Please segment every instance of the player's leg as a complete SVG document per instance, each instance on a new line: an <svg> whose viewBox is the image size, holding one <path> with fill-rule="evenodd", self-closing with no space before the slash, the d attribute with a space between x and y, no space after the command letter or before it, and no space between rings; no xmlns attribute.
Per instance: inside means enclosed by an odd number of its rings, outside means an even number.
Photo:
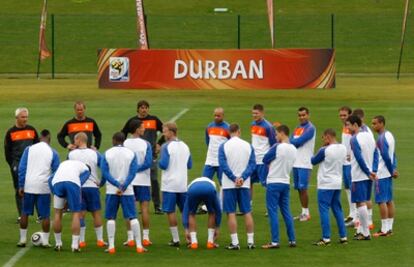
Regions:
<svg viewBox="0 0 414 267"><path fill-rule="evenodd" d="M248 249L253 249L255 248L254 241L254 223L253 218L251 212L250 192L248 189L244 188L238 188L237 190L236 188L237 194L237 198L240 212L244 214L246 231L247 235L247 245Z"/></svg>
<svg viewBox="0 0 414 267"><path fill-rule="evenodd" d="M230 233L231 241L230 245L226 247L227 249L232 250L239 250L240 248L237 231L236 207L237 200L236 189L224 189L223 192L223 213L224 211L227 215L228 227Z"/></svg>
<svg viewBox="0 0 414 267"><path fill-rule="evenodd" d="M343 212L340 199L341 194L341 190L334 190L331 205L334 216L336 220L340 238L340 243L342 244L346 244L347 242L347 238L346 227L345 225Z"/></svg>
<svg viewBox="0 0 414 267"><path fill-rule="evenodd" d="M86 234L86 222L85 224L86 209L84 210L82 206L82 209L80 213L80 230L79 247L81 248L85 248L86 246L85 236Z"/></svg>
<svg viewBox="0 0 414 267"><path fill-rule="evenodd" d="M180 245L180 241L178 231L177 220L175 211L176 207L177 199L176 201L177 196L176 193L168 192L162 192L162 211L167 214L167 219L172 238L172 239L169 243L170 246L178 247Z"/></svg>
<svg viewBox="0 0 414 267"><path fill-rule="evenodd" d="M33 194L28 193L24 193L22 203L22 209L20 217L20 236L19 241L17 244L18 247L24 247L26 246L27 238L28 216L33 215L35 202L35 195Z"/></svg>
<svg viewBox="0 0 414 267"><path fill-rule="evenodd" d="M53 225L55 241L55 250L59 252L62 248L62 244L63 245L61 236L62 228L62 220L63 210L65 207L65 203L66 201L64 197L66 196L66 192L64 182L59 182L61 183L58 183L53 186L54 198L54 216Z"/></svg>
<svg viewBox="0 0 414 267"><path fill-rule="evenodd" d="M142 253L146 251L143 247L142 245L141 238L141 229L137 216L135 204L135 199L133 195L124 195L122 196L121 197L121 204L124 218L130 220L130 223L131 229L133 233L136 246L136 252L138 253Z"/></svg>
<svg viewBox="0 0 414 267"><path fill-rule="evenodd" d="M271 183L273 184L267 184L266 189L266 204L271 233L271 242L262 246L262 248L268 249L269 248L278 248L279 246L279 229L278 210L278 206L280 194L277 188L276 184Z"/></svg>
<svg viewBox="0 0 414 267"><path fill-rule="evenodd" d="M142 242L144 246L148 246L152 244L150 240L149 234L150 232L149 228L150 224L149 203L151 199L150 188L149 186L138 186L137 191L135 195L136 200L140 203L141 215L143 231L143 238ZM135 185L134 187L134 192L135 190Z"/></svg>
<svg viewBox="0 0 414 267"><path fill-rule="evenodd" d="M385 236L386 236L388 231L387 227L388 221L388 211L386 195L386 179L379 179L377 187L375 191L375 201L378 205L381 219L381 227L378 231L373 234L374 237Z"/></svg>
<svg viewBox="0 0 414 267"><path fill-rule="evenodd" d="M18 216L17 222L18 224L21 216L22 207L22 203L23 199L22 198L19 194L18 189L18 163L10 168L12 177L15 194L15 199Z"/></svg>
<svg viewBox="0 0 414 267"><path fill-rule="evenodd" d="M155 215L156 214L163 214L162 209L161 211L160 193L160 189L158 180L157 175L158 177L158 166L157 168L158 163L157 160L154 160L150 170L151 190L151 195L154 206Z"/></svg>
<svg viewBox="0 0 414 267"><path fill-rule="evenodd" d="M105 251L110 254L114 254L115 252L115 241L116 223L116 219L119 206L120 202L120 196L116 195L108 194L106 195L105 204L105 217L107 220L107 225L108 245L108 249Z"/></svg>
<svg viewBox="0 0 414 267"><path fill-rule="evenodd" d="M321 246L331 245L330 244L331 240L330 238L331 236L330 225L329 210L331 205L333 194L333 190L326 190L318 189L318 194L317 192L318 200L318 206L320 217L320 222L322 230L322 238L318 241L314 243L314 245Z"/></svg>
<svg viewBox="0 0 414 267"><path fill-rule="evenodd" d="M362 235L358 235L354 238L357 240L368 240L370 239L368 211L366 202L370 199L371 184L371 180L363 180L365 181L355 182L354 184L356 188L355 192L355 196L356 197L352 196L354 202L356 202L360 224L361 228L360 231Z"/></svg>
<svg viewBox="0 0 414 267"><path fill-rule="evenodd" d="M288 184L278 184L278 190L280 193L279 202L279 206L281 210L282 215L284 219L285 224L289 242L289 247L296 247L296 240L294 228L294 224L292 215L290 207L290 188Z"/></svg>
<svg viewBox="0 0 414 267"><path fill-rule="evenodd" d="M72 212L72 242L71 249L72 247L72 252L79 252L80 226L81 203L81 188L75 184L70 182L66 182L68 183L65 183L65 187L67 194L67 202L69 210Z"/></svg>
<svg viewBox="0 0 414 267"><path fill-rule="evenodd" d="M302 207L302 211L300 216L299 219L301 221L306 221L310 220L310 214L308 206L309 201L308 190L308 185L311 172L311 170L309 169L305 169L299 168L298 171L298 183L297 187L298 189L300 202Z"/></svg>
<svg viewBox="0 0 414 267"><path fill-rule="evenodd" d="M46 248L50 247L49 241L50 223L50 205L51 203L50 194L39 194L41 195L37 195L36 207L37 207L38 214L41 219L42 229L42 246Z"/></svg>
<svg viewBox="0 0 414 267"><path fill-rule="evenodd" d="M343 168L343 179L344 189L346 193L348 202L349 210L349 214L346 219L345 217L345 221L348 225L354 222L356 218L356 207L355 203L352 203L351 198L351 165L344 165Z"/></svg>

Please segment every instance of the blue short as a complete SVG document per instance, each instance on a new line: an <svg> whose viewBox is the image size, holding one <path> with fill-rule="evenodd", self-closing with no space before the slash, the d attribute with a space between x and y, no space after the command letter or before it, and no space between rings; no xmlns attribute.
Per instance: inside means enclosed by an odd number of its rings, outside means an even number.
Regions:
<svg viewBox="0 0 414 267"><path fill-rule="evenodd" d="M120 205L121 205L123 212L124 219L133 219L137 217L135 205L135 201L134 196L130 195L125 196L125 195L120 196L112 194L107 194L105 202L106 206L105 213L105 218L109 220L112 219L116 219L119 206Z"/></svg>
<svg viewBox="0 0 414 267"><path fill-rule="evenodd" d="M296 190L306 190L308 189L309 181L311 174L311 169L299 168L293 168L294 188Z"/></svg>
<svg viewBox="0 0 414 267"><path fill-rule="evenodd" d="M36 204L36 207L38 214L42 219L51 217L50 216L50 207L51 201L50 194L38 194L24 193L23 201L22 206L22 214L27 215L33 215L34 211L34 207Z"/></svg>
<svg viewBox="0 0 414 267"><path fill-rule="evenodd" d="M171 213L175 212L175 209L177 205L181 213L183 210L184 204L186 200L187 194L187 193L164 192L162 192L162 193L162 208L163 212L167 213Z"/></svg>
<svg viewBox="0 0 414 267"><path fill-rule="evenodd" d="M264 186L267 177L268 171L268 167L264 164L257 164L255 168L255 169L251 175L251 183L257 183L261 182Z"/></svg>
<svg viewBox="0 0 414 267"><path fill-rule="evenodd" d="M82 188L82 201L81 210L84 211L93 212L97 211L101 209L100 194L100 192L98 188L90 187L85 187L87 188Z"/></svg>
<svg viewBox="0 0 414 267"><path fill-rule="evenodd" d="M133 186L134 193L135 197L135 200L139 202L145 202L146 200L148 203L151 199L150 186Z"/></svg>
<svg viewBox="0 0 414 267"><path fill-rule="evenodd" d="M351 198L351 202L354 203L359 203L368 201L371 199L372 185L372 180L362 180L364 181L352 182Z"/></svg>
<svg viewBox="0 0 414 267"><path fill-rule="evenodd" d="M206 205L208 213L212 213L221 212L215 210L216 203L218 202L216 189L212 186L211 182L203 181L201 182L197 182L191 185L188 190L187 195L188 209L190 214L196 214L199 204L203 203Z"/></svg>
<svg viewBox="0 0 414 267"><path fill-rule="evenodd" d="M392 178L390 177L388 178L379 179L376 183L375 186L375 202L378 203L385 203L389 202L393 200L393 193Z"/></svg>
<svg viewBox="0 0 414 267"><path fill-rule="evenodd" d="M212 181L215 173L217 174L218 181L221 186L222 178L222 170L217 166L205 165L203 171L202 176L205 177L210 178Z"/></svg>
<svg viewBox="0 0 414 267"><path fill-rule="evenodd" d="M343 168L343 180L344 188L346 189L350 189L351 187L352 182L351 175L351 165L344 165Z"/></svg>
<svg viewBox="0 0 414 267"><path fill-rule="evenodd" d="M53 191L54 195L58 196L58 197L66 199L68 208L71 212L80 212L81 210L81 205L82 201L81 196L81 188L76 184L72 182L66 181L62 182L60 182L55 184L53 187Z"/></svg>
<svg viewBox="0 0 414 267"><path fill-rule="evenodd" d="M238 204L239 209L241 213L245 214L250 212L251 210L251 200L250 189L248 188L236 188L232 189L223 189L223 211L227 213L235 213L236 211L236 205Z"/></svg>

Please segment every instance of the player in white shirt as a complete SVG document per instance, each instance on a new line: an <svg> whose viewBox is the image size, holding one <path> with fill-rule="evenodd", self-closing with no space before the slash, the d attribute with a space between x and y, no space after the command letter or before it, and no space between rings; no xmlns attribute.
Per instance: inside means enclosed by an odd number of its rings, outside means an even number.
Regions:
<svg viewBox="0 0 414 267"><path fill-rule="evenodd" d="M79 244L80 234L80 223L81 201L81 185L84 184L91 174L89 166L80 161L74 160L68 160L61 162L53 177L49 178L49 184L54 195L54 204L55 212L53 224L55 240L56 241L55 250L61 252L63 243L61 238L62 226L62 219L63 211L66 202L68 208L72 214L72 252L80 252Z"/></svg>
<svg viewBox="0 0 414 267"><path fill-rule="evenodd" d="M17 245L19 247L26 247L27 238L28 216L33 214L35 205L42 222L42 247L50 247L49 242L50 220L50 189L48 183L49 179L57 169L59 165L59 157L56 151L50 147L50 132L47 130L42 130L40 136L40 142L31 146L27 147L24 151L20 161L18 172L19 180L19 194L22 199L22 210L20 222L20 239Z"/></svg>
<svg viewBox="0 0 414 267"><path fill-rule="evenodd" d="M351 198L351 189L350 191L352 181L351 178L351 165L350 161L351 153L350 140L352 135L349 131L345 125L347 118L352 114L352 110L349 106L344 106L339 109L339 117L343 125L341 139L341 143L346 146L347 152L347 158L344 164L343 169L343 181L344 189L346 193L348 202L349 210L349 215L344 219L347 226L353 226L357 220L356 211L356 207L355 203L352 203Z"/></svg>
<svg viewBox="0 0 414 267"><path fill-rule="evenodd" d="M255 168L256 164L255 154L252 146L247 142L240 138L241 132L238 124L231 124L229 129L231 138L230 140L221 145L219 149L219 161L220 167L223 171L222 183L223 193L223 212L227 212L229 230L231 238L231 244L226 248L230 250L239 250L240 248L237 232L236 207L238 202L240 212L244 215L247 235L248 249L254 249L254 224L251 212L251 198L250 194L251 176Z"/></svg>
<svg viewBox="0 0 414 267"><path fill-rule="evenodd" d="M376 174L378 166L378 152L374 141L369 133L361 130L360 128L362 124L361 120L358 116L352 115L346 121L347 127L353 135L350 142L352 151L351 158L352 174L351 172L352 182L352 190L351 194L352 202L356 203L359 221L361 222L354 237L355 240L370 240L369 222L367 204L371 197L372 189L372 180L378 178Z"/></svg>
<svg viewBox="0 0 414 267"><path fill-rule="evenodd" d="M187 197L185 202L182 216L183 220L183 224L186 230L186 238L191 249L198 249L198 244L196 228L196 215L197 208L200 203L204 203L207 207L208 217L208 236L207 249L213 249L219 247L215 242L219 234L219 229L221 221L221 212L220 201L217 195L216 186L214 182L209 177L201 177L193 180L188 186Z"/></svg>
<svg viewBox="0 0 414 267"><path fill-rule="evenodd" d="M392 178L398 178L397 163L395 153L395 140L391 132L387 131L385 128L385 117L380 115L374 117L372 120L372 128L378 133L377 146L380 155L379 159L378 174L377 172L378 179L376 188L375 201L379 206L381 219L381 229L372 235L375 237L391 235L394 218L394 208L392 184Z"/></svg>
<svg viewBox="0 0 414 267"><path fill-rule="evenodd" d="M309 121L310 113L308 108L304 107L300 107L298 110L298 118L300 125L295 129L290 138L290 143L294 145L297 149L297 156L293 168L294 188L298 191L300 202L302 207L302 211L300 215L293 218L301 221L307 221L311 218L308 206L309 201L308 192L308 188L309 180L311 175L312 167L310 160L314 152L316 130L313 124Z"/></svg>
<svg viewBox="0 0 414 267"><path fill-rule="evenodd" d="M372 140L375 142L375 138L372 131L371 130L364 122L365 114L363 110L364 109L358 108L353 110L352 115L354 115L358 116L361 120L361 127L360 131L369 133L369 136L370 134ZM369 225L369 229L372 230L374 229L373 219L373 212L372 208L373 206L371 199L368 201L367 202L368 215ZM359 224L359 222L357 219L357 221L355 224L356 228Z"/></svg>
<svg viewBox="0 0 414 267"><path fill-rule="evenodd" d="M182 141L177 138L177 124L170 122L163 124L163 134L167 142L162 145L159 163L160 170L162 168L161 180L162 202L162 209L167 215L169 225L172 239L169 243L170 246L177 247L181 246L178 232L178 226L176 214L176 207L177 205L182 213L186 198L188 175L188 169L192 169L192 161L189 147Z"/></svg>
<svg viewBox="0 0 414 267"><path fill-rule="evenodd" d="M150 246L152 243L149 237L149 202L151 199L151 184L150 169L152 165L152 149L150 143L142 138L141 138L144 134L145 130L144 123L140 120L134 120L130 122L129 128L132 134L131 138L126 139L124 143L124 147L128 148L135 153L137 160L138 168L134 179L132 183L134 191L135 199L140 204L141 216L143 228L143 237L142 242L143 246ZM133 234L128 220L127 223L127 230L128 240L123 244L132 247L136 244L133 239Z"/></svg>
<svg viewBox="0 0 414 267"><path fill-rule="evenodd" d="M286 226L289 243L289 247L296 247L296 242L293 219L290 208L290 173L292 170L297 154L297 150L294 145L289 143L289 128L285 125L281 125L277 127L276 135L278 143L274 144L266 154L263 159L263 163L268 167L268 173L266 178L266 203L271 231L271 242L262 246L265 249L272 249L280 247L279 228L278 211L279 207Z"/></svg>
<svg viewBox="0 0 414 267"><path fill-rule="evenodd" d="M106 251L110 254L115 254L115 240L116 224L115 222L120 205L122 208L124 220L130 220L130 224L135 240L137 254L146 252L142 245L141 240L140 224L137 218L133 187L131 183L135 177L138 167L136 156L131 150L123 146L125 140L125 136L122 132L118 132L113 135L112 139L113 147L107 150L104 154L101 165L103 182L106 182L106 205L105 216L107 220L107 227L108 241L109 245Z"/></svg>
<svg viewBox="0 0 414 267"><path fill-rule="evenodd" d="M74 145L76 149L70 151L68 155L68 159L73 160L78 160L88 165L91 169L91 174L87 181L82 186L82 203L80 225L81 225L80 232L80 239L79 248L86 248L85 234L86 230L85 219L86 212L90 212L93 218L96 237L96 245L99 247L104 247L107 245L103 238L103 231L101 211L100 193L99 188L101 185L101 180L98 176L98 168L100 167L101 155L95 150L87 147L88 137L84 132L79 132L74 137Z"/></svg>
<svg viewBox="0 0 414 267"><path fill-rule="evenodd" d="M331 244L331 234L329 210L331 208L337 223L341 245L347 243L346 229L340 199L343 171L343 166L347 156L347 150L345 145L336 143L336 132L332 129L328 129L324 131L322 138L323 142L323 147L311 158L311 162L313 165L320 164L318 169L317 178L318 200L318 204L320 216L320 220L322 231L322 238L313 244L317 246L326 246Z"/></svg>

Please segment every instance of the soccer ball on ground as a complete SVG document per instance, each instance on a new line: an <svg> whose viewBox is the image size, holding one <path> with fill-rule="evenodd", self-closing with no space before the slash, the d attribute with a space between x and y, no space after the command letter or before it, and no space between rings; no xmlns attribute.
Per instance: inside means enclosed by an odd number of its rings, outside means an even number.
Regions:
<svg viewBox="0 0 414 267"><path fill-rule="evenodd" d="M40 246L42 243L42 237L41 232L35 232L31 237L31 242L33 245L34 246Z"/></svg>

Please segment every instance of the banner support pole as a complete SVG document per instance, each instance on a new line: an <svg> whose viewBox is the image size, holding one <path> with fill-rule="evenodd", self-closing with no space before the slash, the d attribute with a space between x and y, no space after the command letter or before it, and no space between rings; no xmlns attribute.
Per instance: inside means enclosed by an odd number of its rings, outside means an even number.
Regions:
<svg viewBox="0 0 414 267"><path fill-rule="evenodd" d="M241 47L241 42L240 38L241 40L240 28L240 24L241 18L239 13L237 16L237 46L239 50Z"/></svg>

